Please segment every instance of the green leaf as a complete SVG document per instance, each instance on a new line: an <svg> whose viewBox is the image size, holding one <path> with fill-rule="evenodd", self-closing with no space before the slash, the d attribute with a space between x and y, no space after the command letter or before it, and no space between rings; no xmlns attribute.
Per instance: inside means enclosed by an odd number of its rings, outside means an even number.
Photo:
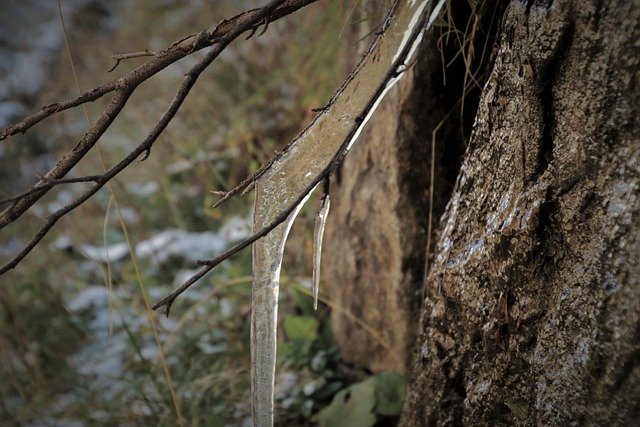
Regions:
<svg viewBox="0 0 640 427"><path fill-rule="evenodd" d="M285 317L283 321L283 326L288 339L291 340L300 340L310 342L312 342L316 340L318 336L318 330L319 324L316 318L309 316L291 316L289 317Z"/></svg>
<svg viewBox="0 0 640 427"><path fill-rule="evenodd" d="M372 377L375 381L375 395L376 403L375 407L376 413L386 416L395 416L401 413L405 396L406 382L404 376L396 373L382 373Z"/></svg>
<svg viewBox="0 0 640 427"><path fill-rule="evenodd" d="M372 427L376 421L376 417L373 411L376 403L375 394L375 380L371 378L362 382L353 385L339 392L334 398L331 404L322 410L314 417L314 421L319 422L322 426L341 427Z"/></svg>

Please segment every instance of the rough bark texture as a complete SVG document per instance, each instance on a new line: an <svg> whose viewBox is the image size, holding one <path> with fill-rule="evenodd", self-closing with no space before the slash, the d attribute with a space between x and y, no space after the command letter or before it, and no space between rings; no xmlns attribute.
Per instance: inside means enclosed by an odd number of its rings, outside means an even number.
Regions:
<svg viewBox="0 0 640 427"><path fill-rule="evenodd" d="M637 196L640 176L638 57L640 34L640 6L639 1L543 0L511 3L506 13L495 66L482 95L474 129L457 182L442 221L433 268L428 278L417 347L403 420L403 425L448 424L476 424L565 425L569 424L628 425L640 420L640 262L640 201ZM377 286L389 286L378 280Z"/></svg>

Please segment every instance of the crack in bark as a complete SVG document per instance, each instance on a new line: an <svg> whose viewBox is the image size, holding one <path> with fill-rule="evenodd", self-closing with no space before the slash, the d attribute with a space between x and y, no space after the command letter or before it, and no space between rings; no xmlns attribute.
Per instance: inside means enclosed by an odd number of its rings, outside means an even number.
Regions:
<svg viewBox="0 0 640 427"><path fill-rule="evenodd" d="M604 0L596 0L594 6L593 28L596 30L599 28L602 17L603 8L604 4Z"/></svg>
<svg viewBox="0 0 640 427"><path fill-rule="evenodd" d="M542 109L542 126L541 147L538 156L538 165L533 180L537 180L548 168L553 159L554 139L554 133L556 125L556 118L554 93L553 89L556 83L558 72L573 42L575 31L575 24L572 21L563 28L562 33L553 51L550 56L540 68L538 80L540 86L539 91L539 97Z"/></svg>

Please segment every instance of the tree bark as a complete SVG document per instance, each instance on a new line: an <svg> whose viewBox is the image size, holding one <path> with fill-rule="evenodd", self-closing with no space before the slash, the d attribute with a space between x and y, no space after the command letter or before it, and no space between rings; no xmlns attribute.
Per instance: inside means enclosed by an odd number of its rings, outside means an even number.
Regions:
<svg viewBox="0 0 640 427"><path fill-rule="evenodd" d="M638 3L576 1L512 2L507 12L495 67L482 95L475 128L455 188L444 217L433 269L426 284L427 291L404 420L404 425L477 423L565 424L569 423L624 424L638 419L640 388L640 295L638 291L639 205L637 197L639 172L637 73L637 51L640 34Z"/></svg>
<svg viewBox="0 0 640 427"><path fill-rule="evenodd" d="M400 369L412 344L418 341L409 373L410 382L402 424L407 425L444 424L629 424L640 417L640 266L636 258L640 245L640 202L637 197L640 174L638 75L638 51L640 36L640 1L610 2L583 0L511 1L503 18L493 69L483 89L466 152L450 198L446 188L446 177L455 167L455 157L441 143L437 146L436 198L449 198L441 220L431 270L424 284L426 296L416 322L425 244L430 131L444 114L431 100L438 99L431 41L426 43L420 63L425 65L394 96L384 115L345 163L339 185L332 187L334 202L326 239L325 272L334 298L381 332L391 350L379 347L369 338L355 338L359 332L335 314L336 334L348 359L375 370ZM453 142L454 130L442 139Z"/></svg>

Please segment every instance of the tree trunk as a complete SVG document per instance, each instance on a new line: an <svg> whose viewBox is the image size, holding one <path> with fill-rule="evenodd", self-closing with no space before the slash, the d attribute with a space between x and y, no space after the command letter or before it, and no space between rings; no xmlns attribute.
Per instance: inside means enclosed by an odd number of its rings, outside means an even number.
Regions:
<svg viewBox="0 0 640 427"><path fill-rule="evenodd" d="M359 339L356 326L346 326L340 314L335 314L336 334L348 359L376 370L401 368L412 344L417 343L409 373L410 383L402 424L629 424L640 417L640 266L637 254L640 247L640 202L637 197L640 174L640 146L638 142L638 52L640 36L640 3L582 0L510 2L502 20L500 37L493 47L496 62L482 91L471 136L451 195L447 189L447 178L456 168L456 149L462 142L455 130L442 129L436 148L435 213L449 199L439 227L432 265L425 284L426 297L416 321L426 238L429 151L432 130L446 114L437 69L435 40L427 41L412 79L395 94L383 116L344 164L340 185L332 187L334 203L326 240L325 271L333 296L382 335L389 351L370 338ZM459 121L463 123L474 102L472 98Z"/></svg>

